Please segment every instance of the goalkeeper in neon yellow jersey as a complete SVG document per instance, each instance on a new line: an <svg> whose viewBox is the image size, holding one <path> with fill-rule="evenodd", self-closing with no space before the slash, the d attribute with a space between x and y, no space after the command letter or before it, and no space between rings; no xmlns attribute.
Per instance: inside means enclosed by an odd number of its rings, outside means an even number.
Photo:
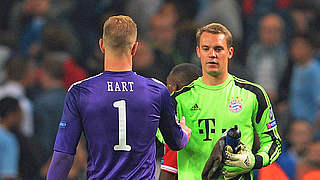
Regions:
<svg viewBox="0 0 320 180"><path fill-rule="evenodd" d="M225 130L238 125L241 132L241 137L242 147L238 154L227 152L227 159L224 163L230 166L225 165L219 179L228 179L240 176L252 178L252 170L257 169L270 164L276 160L281 152L281 140L277 130L277 124L272 109L271 103L265 91L260 85L244 80L238 78L228 73L228 62L232 58L234 51L232 44L232 36L228 29L222 25L217 23L212 23L199 29L196 35L197 43L196 51L201 63L203 76L172 95L176 106L177 115L179 120L183 115L186 120L186 125L192 129L192 134L187 146L178 152L178 179L196 180L201 179L201 173L209 156L214 146ZM260 148L256 154L251 153L254 140L254 130L258 134L260 141Z"/></svg>

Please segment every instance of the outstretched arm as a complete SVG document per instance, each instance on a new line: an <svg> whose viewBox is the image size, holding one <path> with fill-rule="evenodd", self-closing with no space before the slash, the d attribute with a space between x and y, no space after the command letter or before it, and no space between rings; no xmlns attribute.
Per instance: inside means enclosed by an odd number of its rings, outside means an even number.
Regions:
<svg viewBox="0 0 320 180"><path fill-rule="evenodd" d="M54 151L51 163L49 169L48 174L46 179L49 180L66 180L68 176L70 170L72 166L74 158L74 155L72 155L65 153L62 152Z"/></svg>
<svg viewBox="0 0 320 180"><path fill-rule="evenodd" d="M164 139L166 143L172 150L177 151L185 147L187 144L190 137L191 131L185 124L185 119L181 118L180 124L178 124L175 113L175 111L170 94L166 88L163 88L161 92L161 110L160 115L159 128Z"/></svg>

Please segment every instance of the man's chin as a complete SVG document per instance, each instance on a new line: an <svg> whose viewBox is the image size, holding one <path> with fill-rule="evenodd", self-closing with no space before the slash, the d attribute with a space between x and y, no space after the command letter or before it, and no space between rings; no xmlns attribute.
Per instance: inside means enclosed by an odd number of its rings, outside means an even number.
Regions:
<svg viewBox="0 0 320 180"><path fill-rule="evenodd" d="M215 71L209 71L211 72L207 72L207 74L213 77L217 77L221 75L221 72Z"/></svg>

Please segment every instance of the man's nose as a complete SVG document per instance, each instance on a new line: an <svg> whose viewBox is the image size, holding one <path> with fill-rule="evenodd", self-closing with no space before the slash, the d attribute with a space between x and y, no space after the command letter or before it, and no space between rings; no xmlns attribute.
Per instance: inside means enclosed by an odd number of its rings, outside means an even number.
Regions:
<svg viewBox="0 0 320 180"><path fill-rule="evenodd" d="M216 50L211 50L213 51L210 51L209 57L212 58L216 58L217 56L216 52L214 51Z"/></svg>

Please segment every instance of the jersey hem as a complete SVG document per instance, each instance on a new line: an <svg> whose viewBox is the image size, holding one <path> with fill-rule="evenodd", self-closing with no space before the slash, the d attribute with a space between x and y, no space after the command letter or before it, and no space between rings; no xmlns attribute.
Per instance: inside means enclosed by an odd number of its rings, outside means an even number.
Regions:
<svg viewBox="0 0 320 180"><path fill-rule="evenodd" d="M175 168L169 166L163 165L161 165L160 170L166 171L171 173L178 174L178 170Z"/></svg>

